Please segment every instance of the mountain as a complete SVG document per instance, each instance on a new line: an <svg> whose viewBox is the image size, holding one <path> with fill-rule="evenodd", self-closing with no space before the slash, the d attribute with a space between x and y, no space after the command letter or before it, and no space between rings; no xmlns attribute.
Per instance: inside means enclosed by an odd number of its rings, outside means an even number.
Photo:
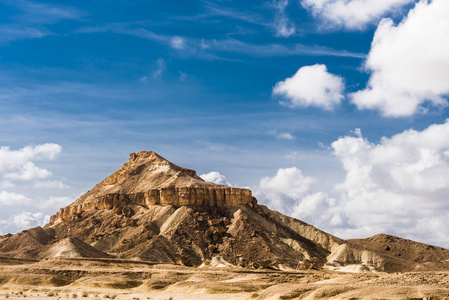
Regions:
<svg viewBox="0 0 449 300"><path fill-rule="evenodd" d="M447 269L445 259L449 257L449 250L438 247L436 255L425 255L428 245L403 249L400 256L395 254L402 244L391 243L389 252L382 238L346 241L318 229L302 221L283 215L257 203L250 190L230 187L207 182L197 176L195 171L177 166L152 151L143 151L139 153L133 153L124 165L74 202L51 217L50 223L43 228L39 227L0 237L0 255L19 259L36 259L60 257L112 257L193 266L222 264L254 268L294 269L321 268L353 272L378 271L392 272L420 270Z"/></svg>

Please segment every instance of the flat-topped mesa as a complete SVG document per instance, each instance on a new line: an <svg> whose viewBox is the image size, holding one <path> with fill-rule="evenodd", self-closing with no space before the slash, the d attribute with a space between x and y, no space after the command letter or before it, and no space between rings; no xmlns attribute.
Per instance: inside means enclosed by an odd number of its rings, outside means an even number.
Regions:
<svg viewBox="0 0 449 300"><path fill-rule="evenodd" d="M129 160L119 169L101 182L73 203L62 209L56 214L51 217L50 224L58 223L69 219L75 215L93 209L112 209L116 207L121 207L131 204L147 207L151 205L166 205L183 206L198 205L230 208L241 205L255 205L256 201L250 190L220 185L205 181L198 176L194 170L183 168L172 163L152 151L143 151L138 153L132 153Z"/></svg>

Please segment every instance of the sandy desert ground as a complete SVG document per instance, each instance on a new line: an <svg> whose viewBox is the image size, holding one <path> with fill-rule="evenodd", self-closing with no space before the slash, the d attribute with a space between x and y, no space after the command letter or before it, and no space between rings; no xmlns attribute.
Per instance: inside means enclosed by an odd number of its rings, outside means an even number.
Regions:
<svg viewBox="0 0 449 300"><path fill-rule="evenodd" d="M197 268L174 265L163 265L144 262L109 259L51 259L40 261L32 261L2 258L1 262L0 289L0 298L17 299L71 299L75 298L88 299L449 299L449 272L417 272L388 274L384 273L341 273L330 271L298 271L294 270L284 271L268 269L249 269L233 267L203 267Z"/></svg>

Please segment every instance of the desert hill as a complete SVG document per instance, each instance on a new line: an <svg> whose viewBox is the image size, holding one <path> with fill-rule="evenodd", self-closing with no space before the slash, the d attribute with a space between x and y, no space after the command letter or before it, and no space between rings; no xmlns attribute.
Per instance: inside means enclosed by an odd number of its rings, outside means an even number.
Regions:
<svg viewBox="0 0 449 300"><path fill-rule="evenodd" d="M65 257L119 258L191 266L222 264L253 268L269 268L285 270L298 269L327 269L354 272L389 272L423 270L440 270L448 268L449 249L437 248L432 256L428 254L429 245L403 247L408 241L396 237L387 250L383 236L362 240L344 240L322 231L308 224L273 211L259 204L248 189L233 188L204 181L192 170L179 167L153 152L131 153L129 160L119 169L73 203L57 212L43 229L39 227L0 237L0 256L14 258L39 260L44 258ZM401 255L393 255L401 248Z"/></svg>
<svg viewBox="0 0 449 300"><path fill-rule="evenodd" d="M250 204L253 200L251 190L232 188L225 186L217 185L203 180L196 175L196 171L180 167L170 162L152 151L144 151L131 154L130 159L118 170L109 176L69 206L60 210L51 220L52 224L67 220L77 214L94 209L119 209L128 204L139 205L145 207L152 205L173 205L177 206L190 205L201 205L223 207L229 207Z"/></svg>
<svg viewBox="0 0 449 300"><path fill-rule="evenodd" d="M426 269L438 270L436 269L446 270L449 265L449 253L448 249L440 247L417 242L395 236L384 234L376 234L378 235L363 239L352 239L348 240L351 244L368 249L375 252L409 261L417 262L423 264L419 267Z"/></svg>

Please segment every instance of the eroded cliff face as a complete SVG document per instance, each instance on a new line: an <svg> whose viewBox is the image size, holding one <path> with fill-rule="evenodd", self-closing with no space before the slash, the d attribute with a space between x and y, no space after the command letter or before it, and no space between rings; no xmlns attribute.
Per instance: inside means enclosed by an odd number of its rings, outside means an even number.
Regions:
<svg viewBox="0 0 449 300"><path fill-rule="evenodd" d="M143 151L138 153L132 153L129 160L118 170L109 176L69 206L63 208L50 218L50 225L66 221L80 213L91 210L114 209L120 209L129 205L139 205L145 207L149 207L153 205L193 206L204 206L230 208L242 205L254 206L257 200L252 197L251 191L247 189L234 188L207 182L197 176L196 171L180 167L168 161L154 152L150 151Z"/></svg>

